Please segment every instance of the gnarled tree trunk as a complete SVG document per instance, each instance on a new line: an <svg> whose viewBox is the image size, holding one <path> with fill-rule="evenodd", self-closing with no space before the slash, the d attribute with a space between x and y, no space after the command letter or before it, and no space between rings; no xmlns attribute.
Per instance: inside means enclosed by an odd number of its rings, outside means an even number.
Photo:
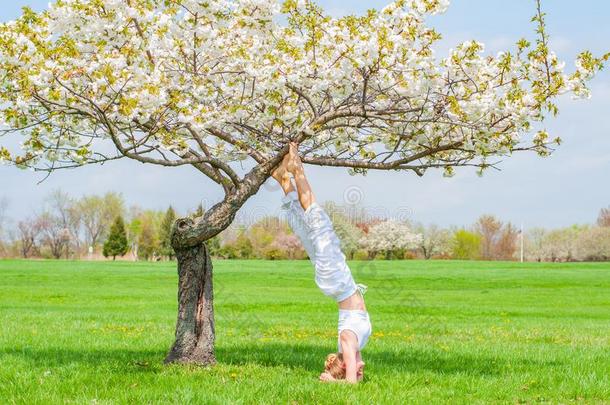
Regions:
<svg viewBox="0 0 610 405"><path fill-rule="evenodd" d="M178 262L179 284L178 299L179 303L175 342L164 362L168 363L190 363L208 365L216 363L214 352L215 329L213 305L212 264L205 242L227 228L233 221L236 213L247 200L256 193L269 176L272 169L278 165L282 159L290 150L287 143L281 153L256 167L243 178L241 183L232 188L223 201L215 205L200 218L184 218L177 220L172 229L172 243Z"/></svg>
<svg viewBox="0 0 610 405"><path fill-rule="evenodd" d="M215 329L213 303L213 286L212 263L205 242L195 246L175 247L178 264L179 281L178 302L178 315L175 342L166 358L164 363L190 363L204 365L216 364L214 351ZM178 229L181 225L180 220L177 225Z"/></svg>

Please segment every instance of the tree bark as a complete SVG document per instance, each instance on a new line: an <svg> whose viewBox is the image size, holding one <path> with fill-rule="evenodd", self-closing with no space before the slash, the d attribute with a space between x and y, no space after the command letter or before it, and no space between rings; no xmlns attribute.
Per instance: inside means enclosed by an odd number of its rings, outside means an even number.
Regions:
<svg viewBox="0 0 610 405"><path fill-rule="evenodd" d="M176 327L175 342L166 358L164 363L187 363L203 365L211 365L216 363L214 351L215 329L213 303L213 288L212 263L206 246L204 242L198 246L175 248L178 265L179 282L178 301L178 317Z"/></svg>
<svg viewBox="0 0 610 405"><path fill-rule="evenodd" d="M205 243L230 225L239 209L249 198L255 194L270 175L271 170L279 164L284 155L290 151L287 143L281 153L272 159L256 167L244 177L241 183L219 203L215 205L202 216L197 218L182 218L177 220L172 228L171 239L178 263L179 284L178 299L178 316L175 342L164 363L191 363L203 365L216 364L214 350L215 330L213 304L212 263Z"/></svg>

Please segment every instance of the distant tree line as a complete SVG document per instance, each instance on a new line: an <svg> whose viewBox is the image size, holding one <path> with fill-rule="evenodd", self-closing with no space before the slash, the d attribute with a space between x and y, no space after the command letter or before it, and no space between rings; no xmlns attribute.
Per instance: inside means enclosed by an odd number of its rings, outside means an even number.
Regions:
<svg viewBox="0 0 610 405"><path fill-rule="evenodd" d="M353 260L436 259L486 260L519 260L523 246L524 259L528 261L610 261L610 207L601 210L596 223L549 230L541 228L528 229L523 236L520 229L491 215L482 215L471 227L445 228L402 220L372 216L363 208L326 203L325 207L330 215L346 256ZM170 243L171 228L178 215L171 206L162 211L148 210L134 205L128 209L121 194L112 193L74 198L61 191L55 191L48 196L45 206L37 212L10 225L6 214L9 201L0 197L0 257L91 259L173 260L173 250ZM307 259L306 254L299 240L292 232L282 216L267 216L248 223L237 222L207 243L212 255L222 259ZM203 207L199 206L190 214L195 216L203 214Z"/></svg>
<svg viewBox="0 0 610 405"><path fill-rule="evenodd" d="M409 221L398 221L394 219L371 217L363 210L326 203L325 207L332 218L335 229L341 241L343 250L348 258L354 260L428 259L491 260L513 261L520 259L522 244L524 260L531 261L610 261L610 209L602 209L596 224L549 230L538 228L530 229L522 235L521 230L511 223L505 223L491 215L483 215L470 227L442 228L434 224L426 225ZM250 226L234 225L214 240L213 254L223 258L256 258L273 259L306 258L304 250L285 222L276 217L267 217Z"/></svg>
<svg viewBox="0 0 610 405"><path fill-rule="evenodd" d="M137 206L127 208L123 197L119 194L111 192L100 196L95 195L74 198L61 191L54 191L47 197L45 205L39 210L9 226L6 211L8 204L5 198L0 201L0 255L6 257L72 259L98 258L102 256L113 259L124 258L135 260L156 260L173 257L169 239L171 228L176 217L175 211L170 207L165 211L147 210Z"/></svg>

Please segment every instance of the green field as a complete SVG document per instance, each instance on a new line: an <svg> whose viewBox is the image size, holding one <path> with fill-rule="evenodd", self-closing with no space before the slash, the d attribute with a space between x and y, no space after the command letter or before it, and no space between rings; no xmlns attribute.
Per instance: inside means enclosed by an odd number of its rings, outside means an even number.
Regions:
<svg viewBox="0 0 610 405"><path fill-rule="evenodd" d="M162 361L172 341L175 321L177 277L172 263L116 263L0 261L0 403L182 403L267 403L271 404L342 403L434 404L443 403L610 403L610 264L531 264L471 262L351 262L357 281L368 284L367 303L375 331L363 355L367 364L365 381L358 386L320 384L317 380L326 354L336 348L336 305L317 290L309 262L216 261L215 272L218 365L212 368L162 366Z"/></svg>

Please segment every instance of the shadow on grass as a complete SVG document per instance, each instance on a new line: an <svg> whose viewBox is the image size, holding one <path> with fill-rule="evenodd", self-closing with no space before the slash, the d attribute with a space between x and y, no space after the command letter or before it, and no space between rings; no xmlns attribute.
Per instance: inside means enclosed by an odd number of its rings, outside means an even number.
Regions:
<svg viewBox="0 0 610 405"><path fill-rule="evenodd" d="M153 371L150 367L159 365L159 359L163 360L165 353L159 351L149 350L109 349L88 349L52 348L27 348L16 348L18 349L4 348L0 349L0 358L2 363L6 363L11 357L19 361L26 362L29 367L36 368L52 368L70 365L77 365L84 368L122 368L124 369L131 368L135 371Z"/></svg>
<svg viewBox="0 0 610 405"><path fill-rule="evenodd" d="M362 353L369 372L414 373L425 371L441 374L465 374L477 376L490 376L508 373L508 360L479 354L469 354L405 348L391 352L387 351L371 350ZM88 368L114 368L118 367L136 372L158 372L166 353L158 350L104 349L81 350L62 348L34 349L30 348L13 349L1 348L0 358L13 357L25 362L31 367L58 367L75 364ZM325 358L328 352L324 346L293 344L270 343L250 344L239 343L234 345L217 347L216 353L219 365L252 365L264 367L278 367L296 369L314 373L322 371ZM538 368L557 364L557 362L541 361L520 358L509 361L513 368Z"/></svg>
<svg viewBox="0 0 610 405"><path fill-rule="evenodd" d="M524 358L515 358L509 359L495 357L483 354L443 351L435 349L424 350L406 347L395 351L387 351L371 349L363 351L363 358L367 365L369 372L376 370L393 373L417 373L425 371L441 374L466 374L476 376L489 376L500 375L514 372L514 368L540 368L558 364L558 361L541 361ZM236 365L254 364L269 367L290 367L294 369L301 369L312 372L321 372L328 352L328 347L312 345L268 343L266 344L238 344L228 347L221 347L217 349L217 357L220 363ZM513 371L508 370L509 363Z"/></svg>

